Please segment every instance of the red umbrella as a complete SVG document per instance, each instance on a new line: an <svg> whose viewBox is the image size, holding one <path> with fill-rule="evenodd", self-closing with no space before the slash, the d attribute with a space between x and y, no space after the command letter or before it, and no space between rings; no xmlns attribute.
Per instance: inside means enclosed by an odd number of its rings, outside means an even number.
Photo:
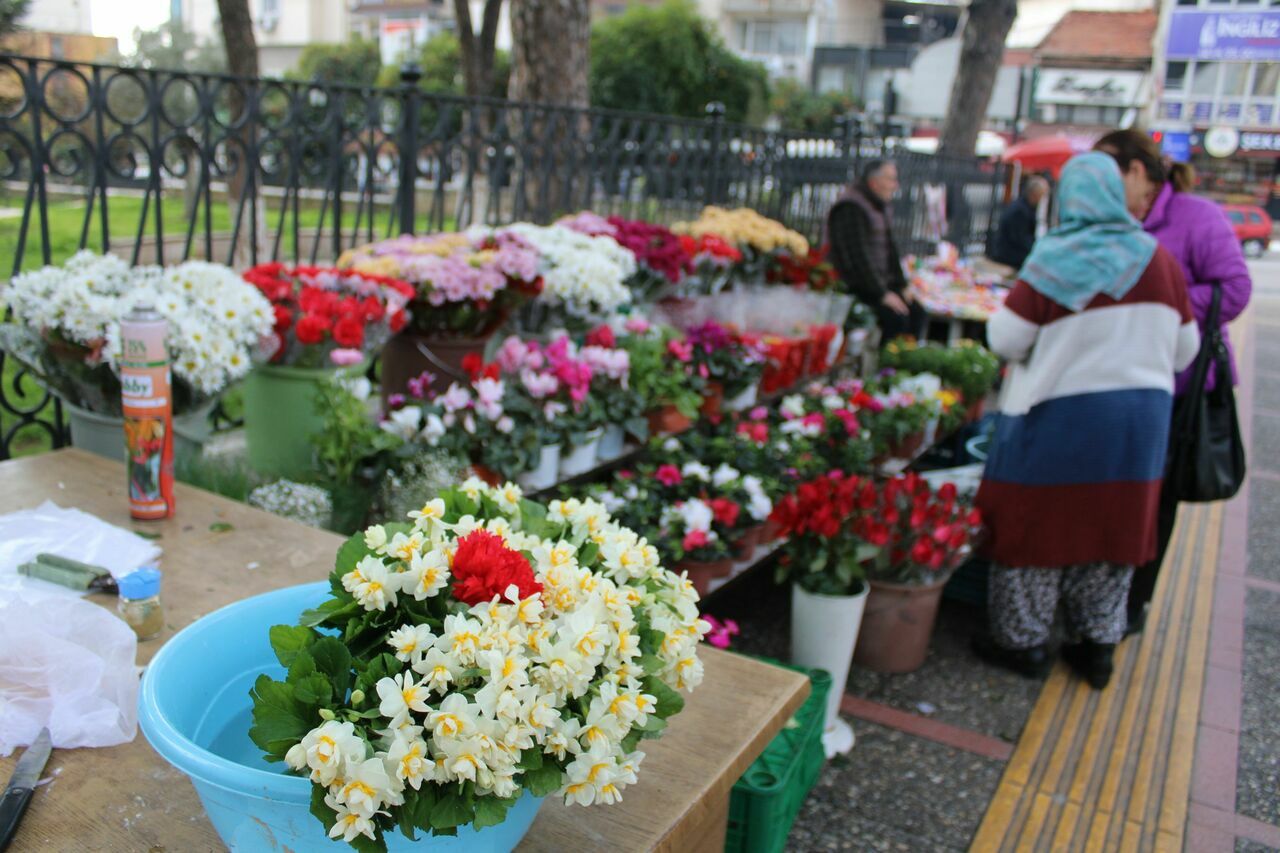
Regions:
<svg viewBox="0 0 1280 853"><path fill-rule="evenodd" d="M1058 135L1030 140L1015 145L1006 150L1002 159L1006 162L1017 162L1027 172L1040 172L1047 171L1057 180L1065 163L1078 153L1088 150L1088 146L1081 141L1062 135Z"/></svg>

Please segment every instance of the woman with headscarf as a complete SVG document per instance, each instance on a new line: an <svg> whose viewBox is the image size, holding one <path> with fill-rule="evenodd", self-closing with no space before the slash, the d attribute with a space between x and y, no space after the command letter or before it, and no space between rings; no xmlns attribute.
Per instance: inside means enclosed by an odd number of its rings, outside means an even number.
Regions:
<svg viewBox="0 0 1280 853"><path fill-rule="evenodd" d="M1222 336L1232 361L1232 376L1237 377L1227 326L1243 312L1251 298L1252 282L1242 249L1222 208L1212 200L1193 195L1194 173L1188 163L1165 164L1158 146L1150 136L1130 128L1109 133L1098 140L1094 149L1111 155L1121 168L1129 211L1143 223L1144 229L1178 260L1187 281L1192 311L1202 328L1207 317L1215 288L1221 291L1220 323ZM1176 521L1178 503L1173 493L1162 493L1159 509L1157 551L1153 559L1136 567L1128 601L1129 633L1136 633L1144 626L1146 613ZM1190 371L1183 372L1175 381L1175 409L1190 384ZM1217 378L1211 370L1206 380L1206 391L1212 391Z"/></svg>
<svg viewBox="0 0 1280 853"><path fill-rule="evenodd" d="M1065 604L1068 641L1061 654L1095 688L1105 687L1112 674L1114 649L1126 629L1126 599L1134 566L1150 560L1156 551L1157 509L1169 433L1174 374L1193 360L1200 340L1180 266L1126 209L1124 186L1115 160L1101 153L1091 153L1074 158L1063 170L1060 188L1060 222L1034 248L1002 310L990 320L989 346L1012 363L978 501L990 530L989 636L976 639L975 648L985 659L1034 677L1046 675L1054 659L1048 644L1059 600Z"/></svg>

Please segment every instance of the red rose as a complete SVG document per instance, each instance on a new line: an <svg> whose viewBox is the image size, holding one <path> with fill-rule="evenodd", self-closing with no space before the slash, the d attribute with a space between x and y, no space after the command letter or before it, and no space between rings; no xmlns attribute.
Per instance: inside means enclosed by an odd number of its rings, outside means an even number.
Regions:
<svg viewBox="0 0 1280 853"><path fill-rule="evenodd" d="M487 531L477 530L461 538L452 564L453 594L456 599L470 605L492 601L495 597L503 597L508 587L515 584L521 600L542 591L542 587L537 581L528 560L521 554L508 547L502 537Z"/></svg>
<svg viewBox="0 0 1280 853"><path fill-rule="evenodd" d="M921 537L912 547L910 551L910 555L913 562L923 565L928 563L933 557L935 549L933 545L928 538Z"/></svg>
<svg viewBox="0 0 1280 853"><path fill-rule="evenodd" d="M321 343L331 327L330 319L317 314L306 313L298 321L295 328L295 336L300 343L308 345Z"/></svg>
<svg viewBox="0 0 1280 853"><path fill-rule="evenodd" d="M955 484L951 482L946 482L941 485L937 491L937 495L939 499L945 502L950 503L955 501L957 497L957 488Z"/></svg>
<svg viewBox="0 0 1280 853"><path fill-rule="evenodd" d="M342 347L358 349L363 346L364 340L364 324L356 314L348 314L341 317L333 327L333 340Z"/></svg>

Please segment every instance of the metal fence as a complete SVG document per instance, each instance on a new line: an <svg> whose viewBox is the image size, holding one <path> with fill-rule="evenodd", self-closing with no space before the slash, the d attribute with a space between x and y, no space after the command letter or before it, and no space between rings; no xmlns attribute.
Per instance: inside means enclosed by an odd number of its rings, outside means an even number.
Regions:
<svg viewBox="0 0 1280 853"><path fill-rule="evenodd" d="M830 135L796 134L730 123L714 103L703 120L424 93L415 69L405 68L399 87L372 88L72 63L0 54L0 200L9 206L0 223L0 263L10 261L9 273L63 260L78 247L117 253L134 263L170 263L202 257L240 267L266 260L329 262L350 247L397 233L438 231L521 220L544 222L580 209L663 222L694 218L706 204L752 207L819 241L826 211L863 159L886 154L883 140L862 135L852 120ZM991 227L1003 174L998 164L896 153L903 187L896 214L903 251L925 251L943 235L962 245L982 245ZM10 456L17 434L42 429L56 446L66 442L60 405L11 368L0 375L0 459ZM925 214L926 187L947 187L949 228L941 235Z"/></svg>

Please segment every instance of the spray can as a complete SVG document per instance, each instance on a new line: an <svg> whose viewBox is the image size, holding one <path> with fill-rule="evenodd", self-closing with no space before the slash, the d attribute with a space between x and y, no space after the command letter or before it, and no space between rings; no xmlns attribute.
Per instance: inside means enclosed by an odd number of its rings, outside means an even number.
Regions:
<svg viewBox="0 0 1280 853"><path fill-rule="evenodd" d="M120 367L130 509L132 517L138 519L160 519L172 516L175 508L174 491L171 374L166 339L167 321L149 305L138 305L121 321L121 348Z"/></svg>

